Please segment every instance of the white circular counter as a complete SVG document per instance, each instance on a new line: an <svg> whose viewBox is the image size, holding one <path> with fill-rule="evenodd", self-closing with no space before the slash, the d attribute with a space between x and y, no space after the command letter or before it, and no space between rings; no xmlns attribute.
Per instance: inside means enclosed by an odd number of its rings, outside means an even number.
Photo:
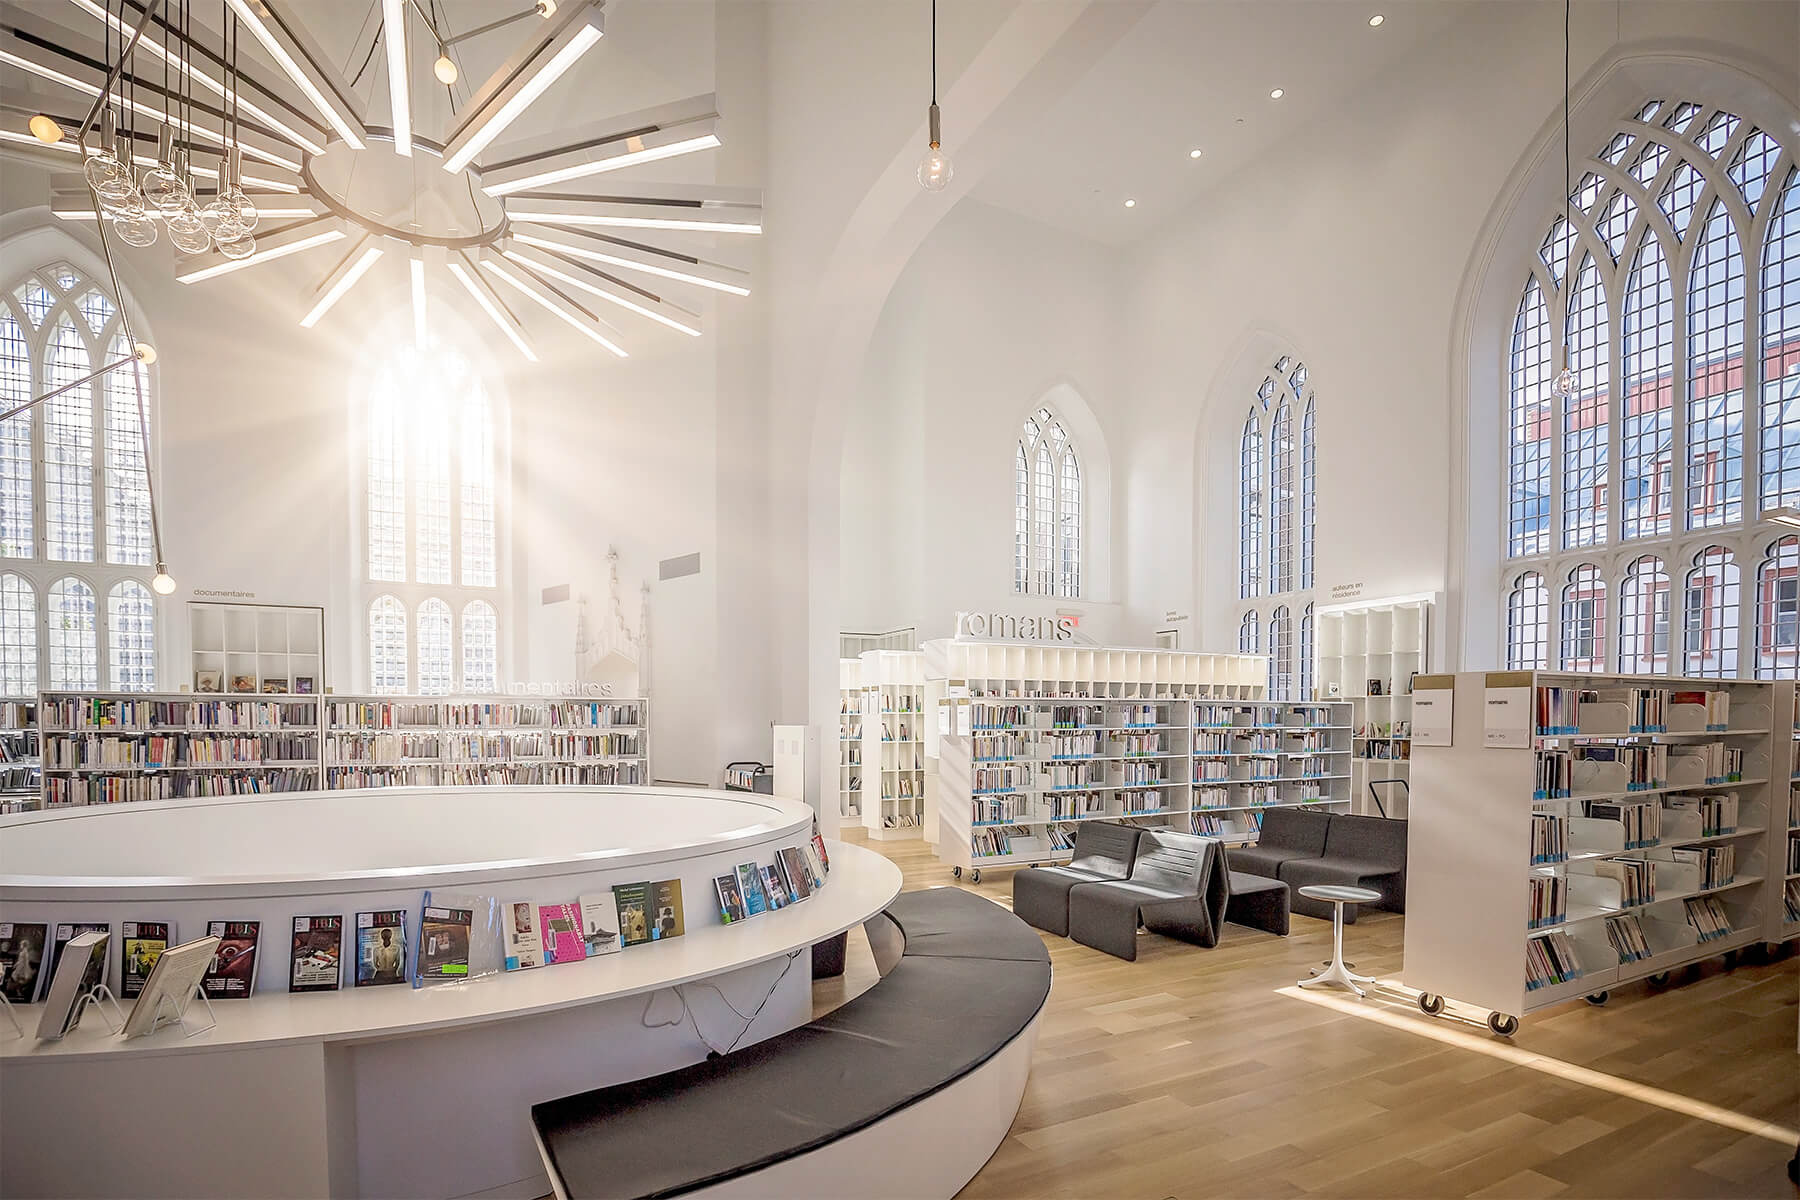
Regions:
<svg viewBox="0 0 1800 1200"><path fill-rule="evenodd" d="M28 1194L454 1196L548 1192L528 1127L529 1104L674 1068L731 1045L747 1045L811 1019L809 947L880 913L900 890L899 869L869 850L833 843L827 885L806 901L723 926L710 881L743 862L765 863L811 836L811 809L791 801L747 794L652 788L403 788L78 808L0 819L0 920L120 922L170 920L177 942L204 935L208 920L263 921L255 996L215 1003L217 1026L189 1038L175 1026L124 1042L93 1012L62 1042L35 1041L36 1006L18 1009L27 1037L0 1022L0 1196ZM456 983L290 995L285 987L291 917L403 907L416 917L426 889L447 889L550 904L620 883L681 879L686 934L590 960ZM69 1127L88 1131L99 1150L72 1158L55 1150ZM243 1152L225 1174L208 1155L234 1145ZM146 1154L168 1166L145 1177Z"/></svg>

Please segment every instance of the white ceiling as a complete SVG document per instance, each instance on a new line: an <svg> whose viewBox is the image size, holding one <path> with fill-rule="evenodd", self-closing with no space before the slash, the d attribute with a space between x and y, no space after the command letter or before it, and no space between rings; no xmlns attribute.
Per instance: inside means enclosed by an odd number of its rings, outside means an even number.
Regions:
<svg viewBox="0 0 1800 1200"><path fill-rule="evenodd" d="M1352 95L1427 40L1441 36L1476 0L1161 0L1077 87L1044 112L1036 134L1006 151L970 193L980 201L1109 245L1129 245L1302 127L1327 118ZM1304 173L1296 163L1292 186L1304 186ZM1378 29L1367 24L1377 11L1386 18ZM1276 86L1285 90L1278 102L1268 96ZM954 129L954 113L945 112L946 129Z"/></svg>

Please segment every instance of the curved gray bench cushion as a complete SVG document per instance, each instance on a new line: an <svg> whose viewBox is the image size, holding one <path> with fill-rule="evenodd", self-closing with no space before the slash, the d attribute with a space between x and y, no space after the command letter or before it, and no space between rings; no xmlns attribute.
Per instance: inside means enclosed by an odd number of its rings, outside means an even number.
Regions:
<svg viewBox="0 0 1800 1200"><path fill-rule="evenodd" d="M906 934L908 944L898 964L877 984L824 1018L727 1055L663 1074L532 1106L532 1121L564 1193L571 1197L673 1197L782 1161L857 1131L957 1081L982 1065L1028 1027L1049 997L1049 955L1038 936L999 905L958 889L939 889L899 895L887 911ZM976 955L982 937L990 938L998 956ZM915 953L914 940L935 950Z"/></svg>

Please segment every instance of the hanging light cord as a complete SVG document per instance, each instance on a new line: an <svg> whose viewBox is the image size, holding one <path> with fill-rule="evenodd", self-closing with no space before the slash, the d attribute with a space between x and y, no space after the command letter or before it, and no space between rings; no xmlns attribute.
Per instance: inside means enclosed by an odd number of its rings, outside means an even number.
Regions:
<svg viewBox="0 0 1800 1200"><path fill-rule="evenodd" d="M936 57L937 39L937 0L932 0L931 9L931 58L932 98L931 102L934 106L938 103L937 88L937 61Z"/></svg>
<svg viewBox="0 0 1800 1200"><path fill-rule="evenodd" d="M1570 133L1570 77L1572 0L1565 0L1564 45L1563 65L1564 69L1563 105L1565 212L1571 231L1573 231L1572 157Z"/></svg>

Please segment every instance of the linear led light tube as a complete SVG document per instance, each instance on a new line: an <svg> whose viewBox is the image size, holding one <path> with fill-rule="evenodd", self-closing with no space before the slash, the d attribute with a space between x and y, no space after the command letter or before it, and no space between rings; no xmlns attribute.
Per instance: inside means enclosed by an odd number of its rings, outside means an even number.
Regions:
<svg viewBox="0 0 1800 1200"><path fill-rule="evenodd" d="M464 170L480 152L513 123L552 84L565 73L603 36L603 12L590 2L571 3L560 15L551 18L552 26L544 37L506 62L475 97L447 143L441 166L453 175Z"/></svg>
<svg viewBox="0 0 1800 1200"><path fill-rule="evenodd" d="M460 252L448 259L447 265L449 272L528 361L537 362L538 358L526 338L516 318L493 291L491 286Z"/></svg>
<svg viewBox="0 0 1800 1200"><path fill-rule="evenodd" d="M342 239L347 236L342 224L334 217L326 223L314 221L288 227L257 239L257 249L250 255L240 260L217 260L211 254L182 257L178 262L176 278L182 283L195 283L300 252L313 247Z"/></svg>
<svg viewBox="0 0 1800 1200"><path fill-rule="evenodd" d="M551 276L600 299L648 318L670 328L694 337L701 337L701 330L633 300L621 292L615 291L603 284L582 278L565 266L560 266L538 255L526 255L512 249L505 249L503 255L539 274Z"/></svg>
<svg viewBox="0 0 1800 1200"><path fill-rule="evenodd" d="M712 201L695 204L649 200L626 203L576 197L520 197L509 202L506 210L511 221L562 225L677 230L701 232L758 234L762 232L760 207Z"/></svg>
<svg viewBox="0 0 1800 1200"><path fill-rule="evenodd" d="M623 349L609 340L589 321L585 321L578 313L586 314L571 301L527 271L520 271L491 253L484 253L479 260L481 267L495 275L532 300L620 358L629 357Z"/></svg>
<svg viewBox="0 0 1800 1200"><path fill-rule="evenodd" d="M407 0L382 0L383 23L386 36L386 56L394 150L399 156L412 157L412 139L405 22Z"/></svg>
<svg viewBox="0 0 1800 1200"><path fill-rule="evenodd" d="M413 321L416 347L422 349L427 345L428 323L425 263L422 255L415 249L409 259Z"/></svg>
<svg viewBox="0 0 1800 1200"><path fill-rule="evenodd" d="M550 230L537 231L514 226L511 236L514 242L613 266L679 281L738 296L749 296L749 288L734 280L749 277L747 272L694 258L578 234L565 234Z"/></svg>
<svg viewBox="0 0 1800 1200"><path fill-rule="evenodd" d="M305 328L313 328L383 255L382 247L365 234L315 291L315 303L299 324Z"/></svg>
<svg viewBox="0 0 1800 1200"><path fill-rule="evenodd" d="M322 154L325 147L316 137L281 120L236 89L226 87L224 83L193 64L186 53L169 53L152 38L147 36L139 40L138 47L165 61L226 102L235 103L251 117L283 135L312 154ZM110 13L94 0L69 0L76 6L89 15L108 24L123 37L130 38L132 29L120 16Z"/></svg>
<svg viewBox="0 0 1800 1200"><path fill-rule="evenodd" d="M100 96L103 89L99 86L69 75L52 67L6 50L0 50L0 62L90 97ZM299 161L244 141L241 145L244 154L297 173L300 169ZM168 124L174 121L166 109L128 95L115 92L114 96L142 115ZM198 124L187 125L192 134L224 147L227 143L223 133Z"/></svg>
<svg viewBox="0 0 1800 1200"><path fill-rule="evenodd" d="M497 165L484 170L482 188L491 196L500 196L718 147L721 143L716 132L716 116L610 140Z"/></svg>
<svg viewBox="0 0 1800 1200"><path fill-rule="evenodd" d="M360 121L338 93L335 85L275 12L269 0L225 0L232 10L306 98L347 144L358 151L366 146Z"/></svg>
<svg viewBox="0 0 1800 1200"><path fill-rule="evenodd" d="M0 140L23 144L35 149L79 155L81 151L78 144L70 138L48 146L27 131L0 129ZM300 191L296 183L245 174L242 178L242 183L259 189L293 195ZM197 177L217 181L220 172L213 168L190 164L190 173ZM156 160L149 155L133 154L133 160L136 165L147 167L156 165Z"/></svg>

